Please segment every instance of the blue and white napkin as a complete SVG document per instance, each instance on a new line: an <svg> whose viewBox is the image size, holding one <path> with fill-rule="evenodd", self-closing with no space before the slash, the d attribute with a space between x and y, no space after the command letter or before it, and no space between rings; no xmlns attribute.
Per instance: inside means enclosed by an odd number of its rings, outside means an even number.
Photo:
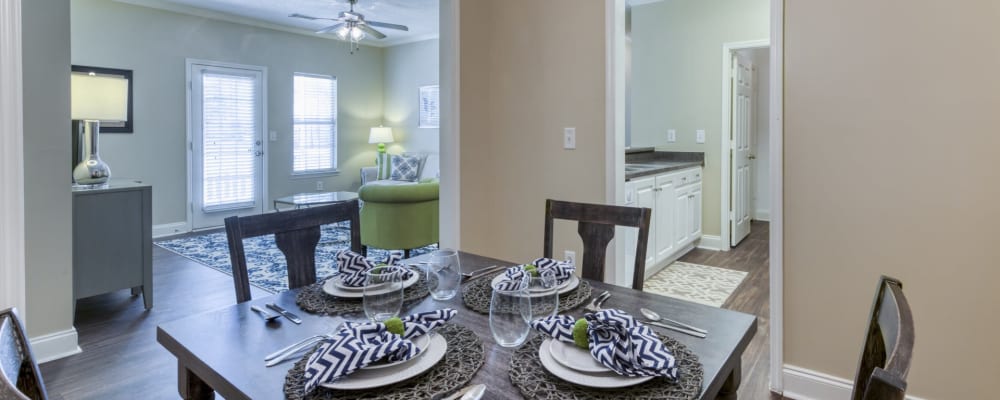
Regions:
<svg viewBox="0 0 1000 400"><path fill-rule="evenodd" d="M548 258L537 258L530 264L535 265L537 273L541 276L553 275L556 280L556 283L561 285L571 278L575 270L575 266L572 262L566 261L560 261ZM519 274L525 273L525 265L517 265L506 270L505 273L513 279Z"/></svg>
<svg viewBox="0 0 1000 400"><path fill-rule="evenodd" d="M333 382L358 370L378 360L385 359L390 362L409 360L418 355L422 351L409 340L425 334L447 322L456 315L456 310L448 308L436 311L415 314L402 318L405 333L401 336L389 332L384 323L360 323L346 322L333 338L322 341L318 350L310 356L305 367L305 392L309 393L321 384Z"/></svg>
<svg viewBox="0 0 1000 400"><path fill-rule="evenodd" d="M584 316L588 323L589 350L594 359L620 375L631 377L650 376L662 376L675 381L679 375L678 367L674 357L651 328L640 323L628 314L620 310L609 309L596 313L589 313ZM573 329L576 319L565 314L533 320L531 326L538 331L557 340L574 343Z"/></svg>
<svg viewBox="0 0 1000 400"><path fill-rule="evenodd" d="M338 252L336 257L338 268L339 276L343 285L350 287L360 287L364 285L372 269L376 268L377 264L369 260L361 255L349 250L343 250ZM398 264L402 257L395 253L390 253L388 262L388 266L383 266L378 273L383 274L400 274L402 280L410 279L415 272Z"/></svg>
<svg viewBox="0 0 1000 400"><path fill-rule="evenodd" d="M528 277L528 272L523 269L523 267L517 266L506 269L501 279L493 284L493 289L496 290L505 291L526 290L530 284L530 280Z"/></svg>

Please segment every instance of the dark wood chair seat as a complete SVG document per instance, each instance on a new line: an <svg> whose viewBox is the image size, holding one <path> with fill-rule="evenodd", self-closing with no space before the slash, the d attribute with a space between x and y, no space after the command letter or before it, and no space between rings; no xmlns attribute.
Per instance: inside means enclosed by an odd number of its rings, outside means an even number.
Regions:
<svg viewBox="0 0 1000 400"><path fill-rule="evenodd" d="M645 208L579 203L548 199L546 203L543 257L552 258L553 236L553 224L555 219L578 221L578 232L584 244L582 258L582 277L604 282L606 253L609 242L613 239L616 226L635 227L639 229L636 247L632 288L638 290L642 290L644 281L646 250L648 239L650 221L652 210Z"/></svg>
<svg viewBox="0 0 1000 400"><path fill-rule="evenodd" d="M852 400L904 400L907 385L906 380L910 366L915 337L913 317L907 300L902 290L902 282L882 275L877 289L856 377L852 396Z"/></svg>
<svg viewBox="0 0 1000 400"><path fill-rule="evenodd" d="M15 309L11 308L4 310L0 310L0 399L33 400L48 399L47 393L37 364L33 354L22 324Z"/></svg>
<svg viewBox="0 0 1000 400"><path fill-rule="evenodd" d="M290 289L302 287L316 282L315 253L321 234L320 226L345 221L350 221L351 241L351 251L361 253L359 206L357 199L331 205L243 217L232 217L225 219L225 224L233 270L233 276L238 304L251 299L250 286L243 240L245 238L274 234L277 246L285 256L288 269L288 283Z"/></svg>

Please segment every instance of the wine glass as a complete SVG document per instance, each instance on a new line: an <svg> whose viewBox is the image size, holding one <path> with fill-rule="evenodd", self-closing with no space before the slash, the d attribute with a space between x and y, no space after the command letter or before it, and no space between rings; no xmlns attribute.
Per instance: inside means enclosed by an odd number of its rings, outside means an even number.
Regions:
<svg viewBox="0 0 1000 400"><path fill-rule="evenodd" d="M461 270L458 252L451 249L441 249L431 253L426 269L428 289L433 299L438 300L447 300L452 298L457 294L461 279Z"/></svg>
<svg viewBox="0 0 1000 400"><path fill-rule="evenodd" d="M492 334L496 342L502 347L517 347L525 342L530 332L530 322L532 318L532 308L531 303L532 299L529 294L530 277L525 276L515 288L511 289L494 287L490 305L489 323Z"/></svg>
<svg viewBox="0 0 1000 400"><path fill-rule="evenodd" d="M532 315L536 318L555 316L559 310L559 286L554 273L548 271L538 276L532 276L530 282L530 295L532 299Z"/></svg>
<svg viewBox="0 0 1000 400"><path fill-rule="evenodd" d="M404 289L403 286L402 273L395 271L380 273L370 273L364 284L363 291L363 308L365 313L368 318L375 322L383 322L388 319L399 315L402 306Z"/></svg>

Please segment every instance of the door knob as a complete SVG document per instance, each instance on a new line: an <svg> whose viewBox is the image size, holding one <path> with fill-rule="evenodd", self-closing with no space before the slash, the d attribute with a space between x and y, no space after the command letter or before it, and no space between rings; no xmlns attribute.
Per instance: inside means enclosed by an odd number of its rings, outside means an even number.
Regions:
<svg viewBox="0 0 1000 400"><path fill-rule="evenodd" d="M259 151L259 150L255 152L255 156L259 156L258 157L263 155L263 151Z"/></svg>
<svg viewBox="0 0 1000 400"><path fill-rule="evenodd" d="M748 159L753 160L757 159L756 158L756 156L754 155L750 155L749 154Z"/></svg>

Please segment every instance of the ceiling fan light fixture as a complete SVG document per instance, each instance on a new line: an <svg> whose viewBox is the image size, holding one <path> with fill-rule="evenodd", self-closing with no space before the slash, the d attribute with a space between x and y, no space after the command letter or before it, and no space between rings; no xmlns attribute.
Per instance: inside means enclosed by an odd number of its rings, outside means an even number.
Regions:
<svg viewBox="0 0 1000 400"><path fill-rule="evenodd" d="M355 42L357 42L363 40L366 36L365 32L360 29L359 27L355 26L351 29L351 40Z"/></svg>
<svg viewBox="0 0 1000 400"><path fill-rule="evenodd" d="M346 26L337 29L335 33L338 38L342 40L347 40L348 36L350 32L350 28Z"/></svg>

